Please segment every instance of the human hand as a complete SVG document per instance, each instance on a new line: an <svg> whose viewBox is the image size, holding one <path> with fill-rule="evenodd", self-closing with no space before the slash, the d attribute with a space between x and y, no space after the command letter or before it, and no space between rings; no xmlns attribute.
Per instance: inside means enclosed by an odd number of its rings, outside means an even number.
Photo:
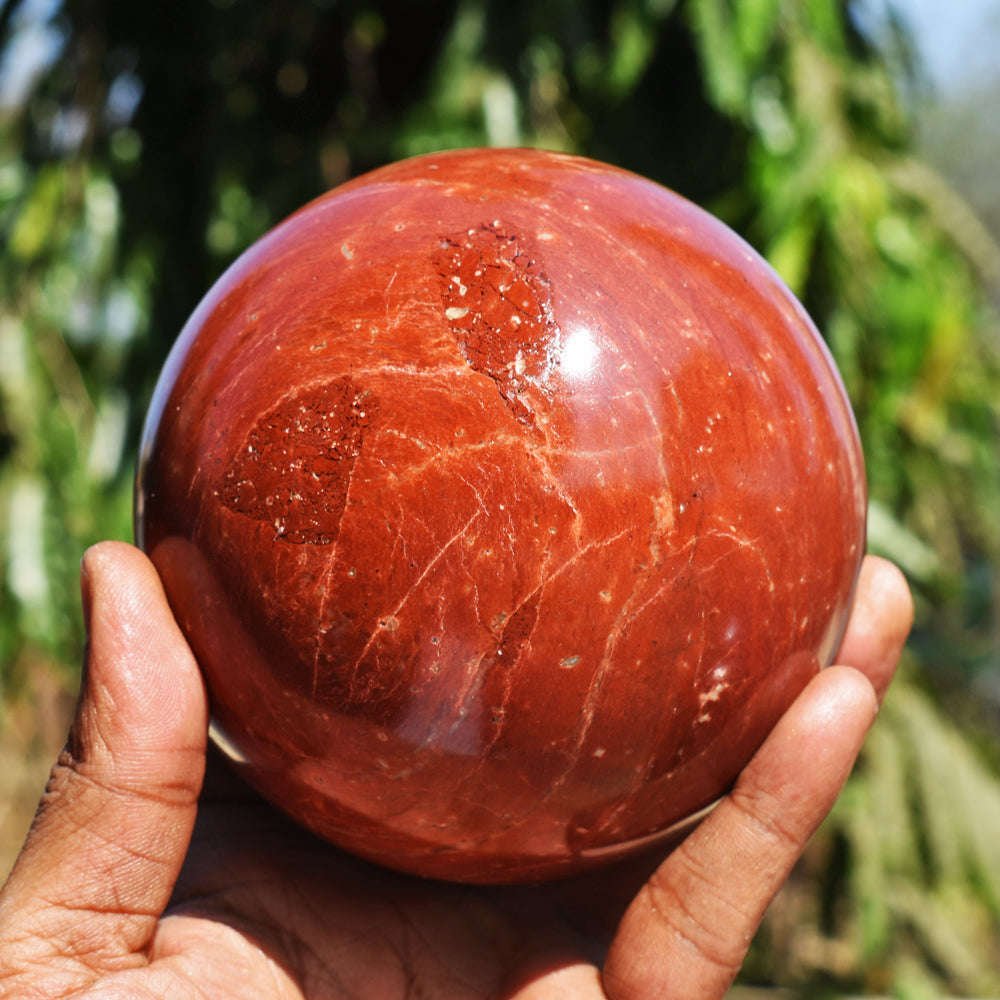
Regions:
<svg viewBox="0 0 1000 1000"><path fill-rule="evenodd" d="M207 702L196 664L170 612L154 568L136 548L104 542L84 558L84 603L89 639L82 695L66 749L56 764L25 847L0 898L0 999L73 997L77 1000L230 1000L266 997L278 1000L553 998L630 1000L721 997L737 972L764 911L841 789L895 669L912 617L911 598L899 572L882 560L866 559L839 662L816 677L786 714L722 803L664 860L641 859L599 874L549 886L489 889L435 883L399 875L353 859L301 831L242 785L209 750L206 774Z"/></svg>

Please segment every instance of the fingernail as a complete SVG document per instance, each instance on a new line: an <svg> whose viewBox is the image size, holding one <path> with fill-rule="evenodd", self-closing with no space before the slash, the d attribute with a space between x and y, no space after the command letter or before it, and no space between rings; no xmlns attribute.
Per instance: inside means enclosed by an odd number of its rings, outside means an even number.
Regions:
<svg viewBox="0 0 1000 1000"><path fill-rule="evenodd" d="M81 600L84 628L89 639L92 601L90 575L87 566L87 553L84 553L80 565L80 582Z"/></svg>

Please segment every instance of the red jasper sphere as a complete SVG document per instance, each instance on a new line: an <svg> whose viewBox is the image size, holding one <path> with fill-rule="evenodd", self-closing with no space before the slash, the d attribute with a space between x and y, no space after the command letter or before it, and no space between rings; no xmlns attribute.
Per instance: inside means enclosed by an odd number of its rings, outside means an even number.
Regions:
<svg viewBox="0 0 1000 1000"><path fill-rule="evenodd" d="M206 676L217 742L263 794L320 835L369 859L415 874L478 882L525 881L575 873L651 844L723 794L794 697L839 645L863 548L865 503L863 463L851 410L829 354L802 309L767 265L725 226L678 196L629 172L575 157L532 151L475 150L429 155L376 170L317 199L256 243L219 280L189 320L163 372L146 424L137 494L137 530Z"/></svg>

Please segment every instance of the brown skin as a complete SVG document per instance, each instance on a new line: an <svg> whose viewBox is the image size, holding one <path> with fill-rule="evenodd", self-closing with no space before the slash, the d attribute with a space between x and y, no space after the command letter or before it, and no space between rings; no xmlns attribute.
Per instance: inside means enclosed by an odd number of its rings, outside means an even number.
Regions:
<svg viewBox="0 0 1000 1000"><path fill-rule="evenodd" d="M764 911L843 785L897 664L912 618L912 600L898 570L879 559L866 559L838 666L822 672L796 701L718 808L659 867L643 863L570 883L519 889L483 889L424 882L360 863L301 832L232 778L210 750L206 769L207 705L197 666L172 617L153 567L138 550L120 543L102 543L84 556L84 606L90 635L83 691L67 747L56 765L21 856L0 898L0 997L113 1000L273 998L277 1000L559 998L721 998L736 974Z"/></svg>

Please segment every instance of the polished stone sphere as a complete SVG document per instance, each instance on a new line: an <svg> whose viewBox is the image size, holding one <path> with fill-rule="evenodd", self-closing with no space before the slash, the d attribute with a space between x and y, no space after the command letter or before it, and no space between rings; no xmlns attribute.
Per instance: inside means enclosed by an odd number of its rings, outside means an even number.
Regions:
<svg viewBox="0 0 1000 1000"><path fill-rule="evenodd" d="M829 354L801 307L764 261L724 225L677 195L629 172L576 157L532 151L473 150L422 156L362 176L312 202L251 247L216 283L186 325L164 369L147 418L137 490L137 531L207 679L216 742L259 791L309 828L347 850L403 871L472 882L515 882L570 875L661 841L724 794L788 705L839 646L863 549L866 502L863 463L851 410Z"/></svg>

